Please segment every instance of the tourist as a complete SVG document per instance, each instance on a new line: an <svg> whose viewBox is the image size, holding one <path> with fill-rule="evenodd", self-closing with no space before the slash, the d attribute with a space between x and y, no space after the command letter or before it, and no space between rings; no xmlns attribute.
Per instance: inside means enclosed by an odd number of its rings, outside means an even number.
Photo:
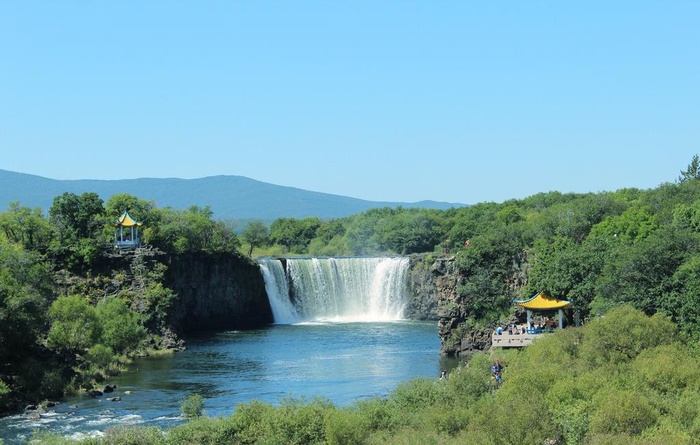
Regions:
<svg viewBox="0 0 700 445"><path fill-rule="evenodd" d="M499 360L496 360L493 366L492 367L492 371L494 378L498 384L502 382L502 376L503 366L501 365Z"/></svg>

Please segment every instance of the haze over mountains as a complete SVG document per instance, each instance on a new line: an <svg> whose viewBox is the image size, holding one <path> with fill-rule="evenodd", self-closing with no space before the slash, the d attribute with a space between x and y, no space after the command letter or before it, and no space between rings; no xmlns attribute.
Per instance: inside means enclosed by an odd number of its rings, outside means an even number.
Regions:
<svg viewBox="0 0 700 445"><path fill-rule="evenodd" d="M58 180L0 169L0 209L6 210L10 202L17 201L23 206L48 210L54 198L65 192L80 194L87 192L95 192L105 201L114 194L128 193L143 199L154 201L158 207L168 207L182 209L195 205L202 207L210 206L216 219L259 220L269 221L282 217L302 218L314 216L324 219L344 217L362 212L371 208L386 207L418 207L443 210L452 207L462 207L466 204L439 202L429 200L411 203L399 202L377 202L271 184L240 176L215 176L196 179L161 178L149 178L114 180Z"/></svg>

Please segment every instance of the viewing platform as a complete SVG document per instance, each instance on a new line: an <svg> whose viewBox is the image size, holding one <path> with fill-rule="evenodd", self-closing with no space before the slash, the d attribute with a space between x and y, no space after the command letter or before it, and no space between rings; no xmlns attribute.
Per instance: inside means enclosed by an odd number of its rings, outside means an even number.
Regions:
<svg viewBox="0 0 700 445"><path fill-rule="evenodd" d="M492 334L492 348L518 348L528 346L535 340L551 334L555 331L551 329L526 329L525 333L520 332L510 334L507 332L503 332L499 335L495 330Z"/></svg>

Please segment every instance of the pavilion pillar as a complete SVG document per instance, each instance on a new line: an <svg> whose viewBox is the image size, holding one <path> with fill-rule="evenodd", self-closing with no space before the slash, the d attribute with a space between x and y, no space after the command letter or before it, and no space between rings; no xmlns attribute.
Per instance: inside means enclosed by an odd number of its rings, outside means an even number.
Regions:
<svg viewBox="0 0 700 445"><path fill-rule="evenodd" d="M528 330L532 328L531 325L531 311L529 309L526 311L527 315L527 328Z"/></svg>
<svg viewBox="0 0 700 445"><path fill-rule="evenodd" d="M563 311L564 310L560 309L558 311L558 323L559 329L563 329Z"/></svg>

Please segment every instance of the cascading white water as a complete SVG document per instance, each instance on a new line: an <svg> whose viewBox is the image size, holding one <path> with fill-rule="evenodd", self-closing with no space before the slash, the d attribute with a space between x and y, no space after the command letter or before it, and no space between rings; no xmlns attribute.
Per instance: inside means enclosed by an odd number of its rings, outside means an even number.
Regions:
<svg viewBox="0 0 700 445"><path fill-rule="evenodd" d="M286 259L286 271L280 260L268 258L259 260L261 270L276 324L290 324L303 322L322 321L356 322L361 321L389 321L402 319L408 293L407 280L409 262L407 258L394 257L390 258L330 258Z"/></svg>

